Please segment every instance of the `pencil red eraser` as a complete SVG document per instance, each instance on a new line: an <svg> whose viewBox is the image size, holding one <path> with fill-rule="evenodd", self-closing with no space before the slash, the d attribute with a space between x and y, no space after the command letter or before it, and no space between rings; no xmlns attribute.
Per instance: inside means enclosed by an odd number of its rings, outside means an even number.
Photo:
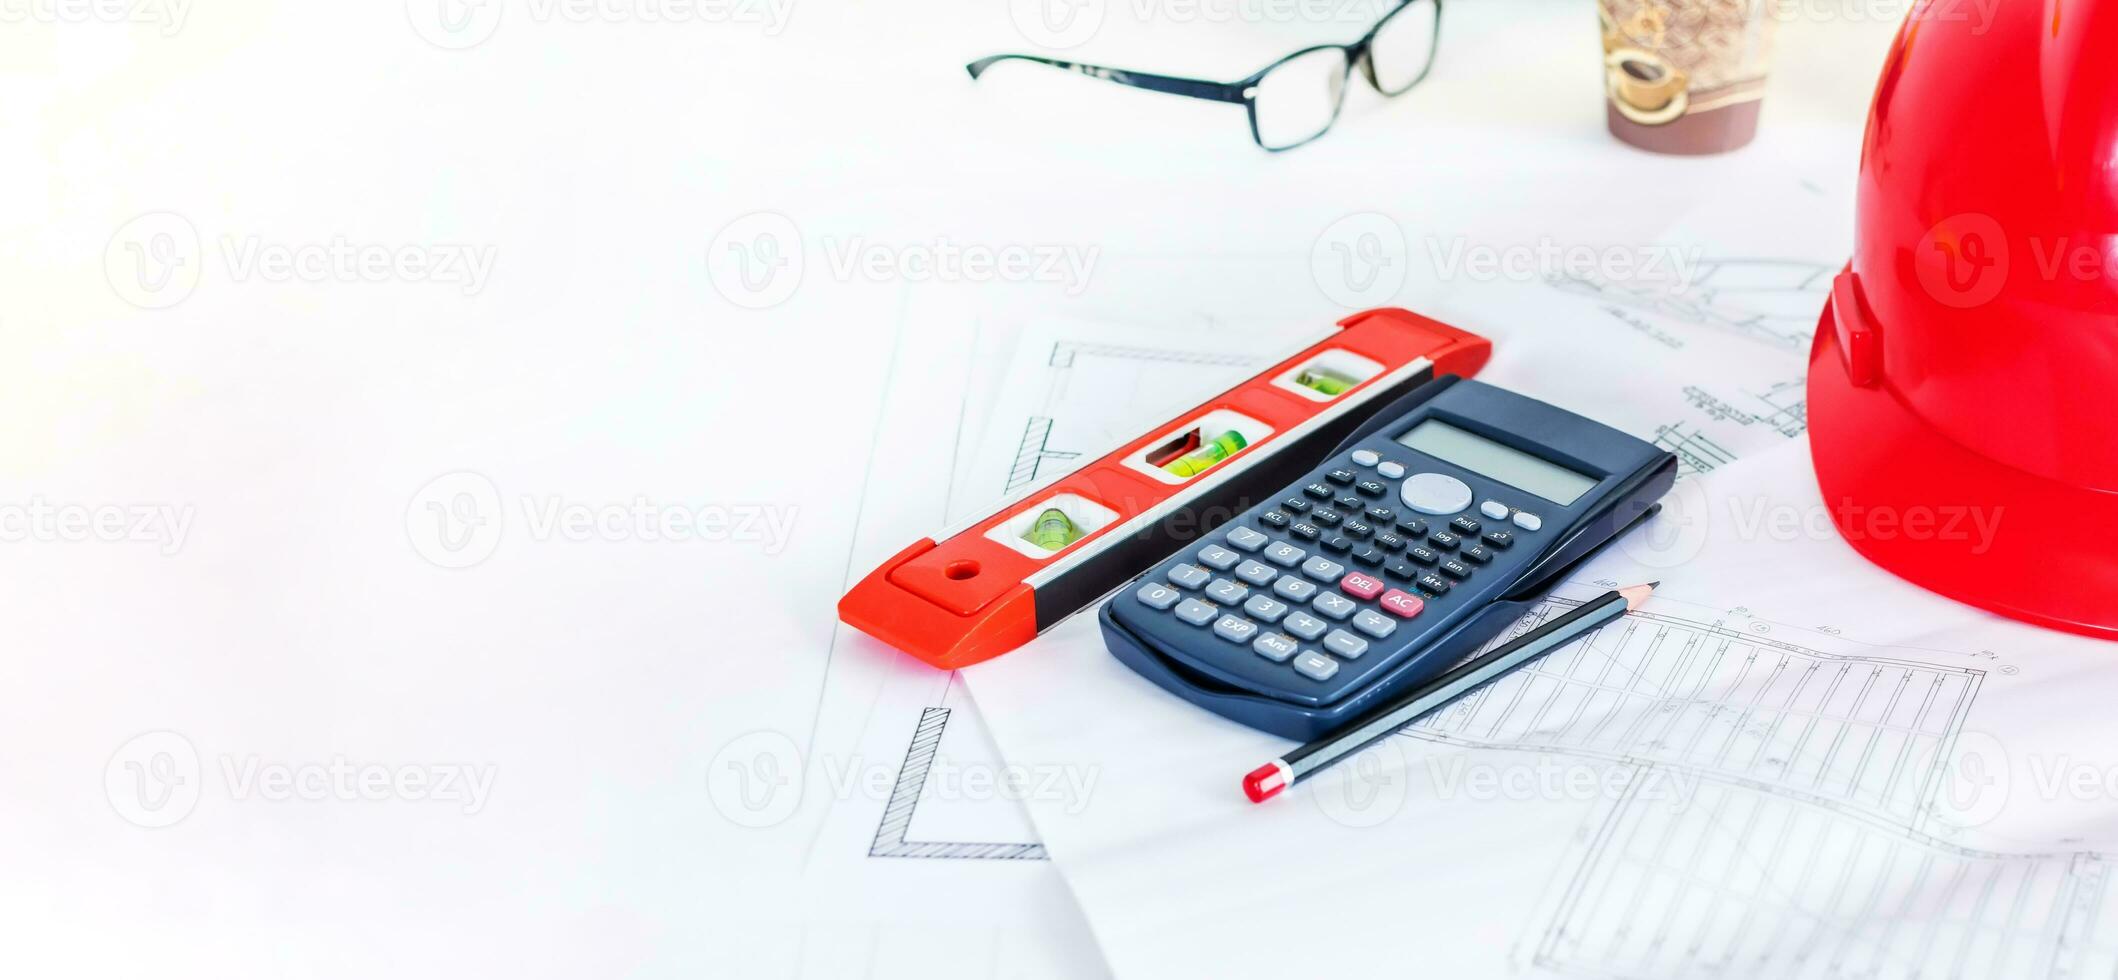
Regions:
<svg viewBox="0 0 2118 980"><path fill-rule="evenodd" d="M1289 783L1289 773L1283 762L1276 760L1254 770L1245 777L1243 784L1244 792L1253 803L1261 803L1283 791Z"/></svg>

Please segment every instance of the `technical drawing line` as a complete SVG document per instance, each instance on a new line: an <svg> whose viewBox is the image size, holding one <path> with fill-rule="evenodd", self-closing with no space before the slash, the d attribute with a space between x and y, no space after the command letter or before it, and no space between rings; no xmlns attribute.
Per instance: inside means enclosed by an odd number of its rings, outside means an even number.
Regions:
<svg viewBox="0 0 2118 980"><path fill-rule="evenodd" d="M1933 798L1984 672L1874 655L1833 654L1715 623L1702 623L1665 613L1641 611L1629 615L1401 731L1425 741L1572 754L1627 764L1651 764L1728 779L1866 812L1914 830L1932 814ZM1576 603L1553 597L1540 604L1508 636Z"/></svg>
<svg viewBox="0 0 2118 980"><path fill-rule="evenodd" d="M2085 851L2012 854L1974 849L1813 800L1708 775L1693 798L1679 805L1651 799L1641 788L1655 783L1655 765L1633 765L1624 788L1585 829L1573 872L1555 881L1555 904L1531 946L1534 965L1559 974L1594 977L1735 976L1909 980L1939 976L2078 978L2118 972L2118 920L2109 901L2111 855Z"/></svg>
<svg viewBox="0 0 2118 980"><path fill-rule="evenodd" d="M1048 859L1042 843L909 842L906 836L935 758L951 709L930 706L923 711L885 808L869 853L870 857L1023 860Z"/></svg>
<svg viewBox="0 0 2118 980"><path fill-rule="evenodd" d="M1806 352L1836 268L1828 264L1797 260L1731 258L1700 261L1688 281L1618 282L1590 275L1554 274L1545 280L1551 287L1691 324L1718 328L1786 351Z"/></svg>
<svg viewBox="0 0 2118 980"><path fill-rule="evenodd" d="M1258 359L1249 355L1220 353L1209 351L1178 350L1068 341L1056 341L1047 363L1053 368L1071 369L1077 356L1089 355L1159 362L1240 367L1256 363Z"/></svg>
<svg viewBox="0 0 2118 980"><path fill-rule="evenodd" d="M1044 461L1070 461L1081 457L1081 452L1052 450L1048 446L1054 419L1043 416L1033 416L1027 421L1013 467L1006 484L1006 491L1009 495L1038 482Z"/></svg>

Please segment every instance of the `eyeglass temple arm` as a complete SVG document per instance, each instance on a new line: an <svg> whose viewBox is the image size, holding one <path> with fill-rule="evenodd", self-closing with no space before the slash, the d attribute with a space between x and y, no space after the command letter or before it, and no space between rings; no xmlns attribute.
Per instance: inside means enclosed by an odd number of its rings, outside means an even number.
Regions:
<svg viewBox="0 0 2118 980"><path fill-rule="evenodd" d="M1018 60L1041 64L1133 87L1208 100L1240 103L1245 101L1243 85L1152 74L1070 62L1028 55L1004 54L980 59L967 65L966 70L975 81L991 66L1001 61Z"/></svg>

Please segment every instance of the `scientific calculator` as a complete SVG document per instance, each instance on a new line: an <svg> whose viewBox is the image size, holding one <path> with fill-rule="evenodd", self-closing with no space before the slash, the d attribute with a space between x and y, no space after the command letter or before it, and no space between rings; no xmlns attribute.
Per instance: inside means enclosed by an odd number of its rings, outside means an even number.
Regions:
<svg viewBox="0 0 2118 980"><path fill-rule="evenodd" d="M1453 665L1519 617L1574 566L1654 511L1676 477L1676 457L1637 438L1542 402L1492 386L1445 376L1415 390L1355 431L1309 473L1170 556L1108 598L1099 616L1107 645L1119 660L1173 693L1231 719L1294 739L1318 738Z"/></svg>

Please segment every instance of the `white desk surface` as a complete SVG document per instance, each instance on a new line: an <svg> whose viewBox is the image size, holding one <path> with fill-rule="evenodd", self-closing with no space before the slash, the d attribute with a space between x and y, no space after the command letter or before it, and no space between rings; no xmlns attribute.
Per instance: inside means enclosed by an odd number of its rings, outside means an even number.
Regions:
<svg viewBox="0 0 2118 980"><path fill-rule="evenodd" d="M1343 216L1369 211L1467 242L1647 241L1696 205L1791 169L1851 179L1864 110L1898 4L1813 11L1786 29L1758 144L1729 158L1671 161L1623 149L1604 135L1590 3L1452 0L1434 77L1396 101L1356 88L1335 132L1298 152L1270 156L1250 145L1240 111L1014 64L972 84L965 60L1026 45L1004 3L793 3L776 34L741 6L703 22L646 18L667 4L456 3L446 12L502 18L483 42L455 51L423 38L437 11L411 3L143 6L139 24L43 5L0 31L0 177L10 189L0 276L0 577L9 623L0 646L0 934L8 973L26 976L833 975L863 959L809 939L820 918L798 874L814 862L818 806L761 831L732 825L704 791L709 759L746 732L813 733L885 371L919 298L946 292L977 307L1154 323L1251 296L1325 322L1339 314L1309 274L1310 245ZM645 542L633 531L528 535L519 523L473 568L425 562L412 533L438 476L466 470L514 503L758 508L793 520L786 541ZM1162 5L1111 1L1097 36L1067 55L1118 66L1234 78L1304 43L1358 34L1341 23L1179 23ZM919 282L834 269L833 249L961 244L1096 250L1087 283ZM799 287L766 310L732 303L707 275L708 246L731 221L761 210L786 216L807 250ZM467 767L494 777L475 814L456 804L331 787L287 801L245 775L334 762L390 773ZM903 928L886 899L831 913L948 977L1039 973L1043 953L952 942L948 916ZM117 799L157 763L127 740L166 729L196 753L202 800L175 826L148 830ZM467 252L492 261L477 287L388 268L272 267L268 255L323 256L336 241L414 260ZM172 259L180 294L139 291L138 262ZM1414 275L1397 301L1447 305L1448 283ZM70 525L111 510L147 520L143 534Z"/></svg>

